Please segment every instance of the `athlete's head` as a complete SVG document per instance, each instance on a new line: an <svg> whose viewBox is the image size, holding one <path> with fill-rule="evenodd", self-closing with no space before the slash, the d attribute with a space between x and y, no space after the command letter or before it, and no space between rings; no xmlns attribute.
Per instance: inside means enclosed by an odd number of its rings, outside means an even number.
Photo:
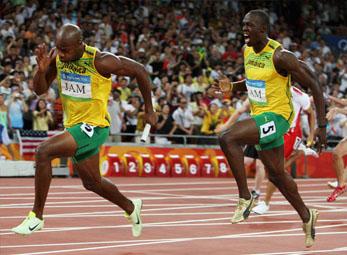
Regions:
<svg viewBox="0 0 347 255"><path fill-rule="evenodd" d="M84 46L82 38L82 33L79 27L75 25L71 24L67 24L63 26L62 27L58 32L56 40L56 49L57 47L59 57L62 62L67 62L79 59L83 53L84 47Z"/></svg>
<svg viewBox="0 0 347 255"><path fill-rule="evenodd" d="M245 41L248 46L253 46L257 44L265 38L267 37L267 34L269 30L270 24L269 18L268 14L264 11L259 9L255 10L252 10L246 14L243 20L243 32Z"/></svg>

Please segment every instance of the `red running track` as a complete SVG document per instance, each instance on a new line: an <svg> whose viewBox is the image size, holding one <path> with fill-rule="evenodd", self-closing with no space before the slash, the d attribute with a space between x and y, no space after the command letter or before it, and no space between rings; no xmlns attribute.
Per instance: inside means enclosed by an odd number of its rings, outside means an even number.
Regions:
<svg viewBox="0 0 347 255"><path fill-rule="evenodd" d="M304 235L301 228L301 223L297 214L279 193L275 193L269 214L263 216L251 214L247 222L235 225L229 223L237 200L237 189L234 179L210 178L122 178L111 179L124 194L130 197L141 197L144 201L143 211L144 229L141 238L136 239L131 236L131 229L119 208L88 191L84 190L79 179L53 179L45 210L45 228L27 237L16 235L10 232L10 228L20 223L33 205L34 191L32 178L0 179L0 254L113 254L126 255L148 254L152 255L205 254L347 254L347 193L333 203L327 203L326 198L331 192L326 185L327 179L303 179L297 180L301 194L308 206L318 208L320 213L317 230L317 240L314 246L309 249L304 247ZM253 184L253 180L249 180L250 188Z"/></svg>

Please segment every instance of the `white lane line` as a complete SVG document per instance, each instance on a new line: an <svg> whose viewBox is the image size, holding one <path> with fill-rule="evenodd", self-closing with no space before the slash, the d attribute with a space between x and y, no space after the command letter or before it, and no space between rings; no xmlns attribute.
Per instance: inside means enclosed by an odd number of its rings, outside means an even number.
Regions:
<svg viewBox="0 0 347 255"><path fill-rule="evenodd" d="M86 203L85 203L78 201L73 202L75 203L69 204L62 204L54 205L48 204L44 207L47 208L86 208ZM309 201L305 201L306 203L309 207L313 207L319 209L346 209L347 205L339 204L339 206L326 206L321 204L315 203ZM28 204L24 204L12 205L0 207L2 209L28 209L32 208L32 203ZM107 203L107 201L104 201L105 203L100 202L100 204L88 204L88 208L115 208L116 206L112 204ZM285 203L272 203L272 208L270 212L268 213L272 213L274 211L280 211L279 209L284 207L286 208L290 206L289 204ZM227 205L232 207L235 206L235 200L233 199L228 199L226 200L231 202L227 204ZM146 202L146 207L159 207L162 205L148 205ZM194 205L195 200L202 200L200 199L189 198L193 202L190 204ZM275 204L278 209L274 210L273 211ZM209 198L205 198L204 200L209 200ZM188 205L186 204L181 204L184 205ZM165 199L161 199L159 200L163 200ZM177 204L173 204L171 205L175 205ZM216 200L218 199L213 199Z"/></svg>
<svg viewBox="0 0 347 255"><path fill-rule="evenodd" d="M150 242L165 241L169 241L173 240L172 238L164 239L166 238L162 239L157 239L127 240L120 240L116 241L112 240L108 241L98 241L76 242L69 242L71 243L66 242L62 243L46 243L34 244L22 245L24 244L18 245L3 245L2 248L20 248L41 247L63 246L72 246L79 245L84 246L98 244L98 245L103 244L116 244ZM296 236L300 234L296 233L293 233L295 234L284 234L280 235L276 234L262 235L260 234L254 237L286 236ZM334 233L345 234L347 233L347 232L323 232L318 234L326 235L330 235ZM270 255L275 254L293 254L289 252L290 253L266 253L266 254ZM342 249L347 248L347 247L343 247L339 248L336 249ZM246 237L250 235L252 235L252 233L248 234L246 234ZM256 253L258 254L249 254L252 255L259 255L260 253Z"/></svg>
<svg viewBox="0 0 347 255"><path fill-rule="evenodd" d="M166 186L189 185L202 185L209 184L213 185L220 184L235 184L235 179L230 179L224 180L226 179L210 178L200 178L196 181L192 182L188 182L183 179L179 181L175 182L165 182L171 179L169 178L161 178L161 182L155 183L138 183L140 179L143 181L143 178L137 178L132 177L122 180L132 180L132 181L136 180L137 183L131 183L127 184L117 183L117 178L108 178L112 181L119 187L133 187L150 186ZM327 184L321 182L323 181L327 182L333 178L315 178L313 179L294 179L297 183L301 184L305 184L310 183L310 188L313 185L320 185L328 188ZM8 185L4 186L0 186L0 189L21 189L34 188L34 184L32 185L20 185L14 186ZM83 186L78 184L74 185L56 185L54 184L49 187L54 188L80 188L84 189ZM252 178L248 179L248 183L254 183L254 179ZM32 178L32 182L34 183L34 178ZM311 184L316 182L319 184ZM210 180L212 181L206 181L206 179ZM79 181L79 178L75 179ZM0 182L1 184L1 179Z"/></svg>
<svg viewBox="0 0 347 255"><path fill-rule="evenodd" d="M199 196L178 195L159 197L149 197L141 196L142 199L148 201L158 200L179 199L204 199L230 201L236 201L237 199L236 195L231 195L226 195ZM104 203L104 205L87 205L90 206L99 206L103 207L110 204L108 201L100 197L94 197L75 197L75 199L81 199L83 200L65 201L53 201L57 198L53 197L49 197L46 204L47 206L54 205L55 207L59 207L56 205L73 204L81 204L81 206L75 205L78 207L85 207L84 203L88 203L92 202L99 203ZM346 202L338 201L335 203L328 203L320 198L316 199L305 199L304 197L304 201L311 206L316 207L327 209L332 209L337 208L342 209L346 207L347 203L347 197ZM23 208L32 207L32 202L30 203L18 203L14 204L10 203L0 205L0 208ZM287 201L279 200L284 198L280 196L274 196L271 205L290 205ZM12 199L21 200L23 199L28 200L32 200L35 198L31 197L32 198L14 198ZM69 200L69 197L65 198L60 198L56 200ZM5 198L9 200L11 199ZM64 206L61 207L64 208Z"/></svg>
<svg viewBox="0 0 347 255"><path fill-rule="evenodd" d="M225 194L204 194L200 195L190 194L178 194L150 192L143 191L140 195L131 194L127 196L134 197L139 197L142 199L148 200L175 199L179 198L196 199L203 198L223 200L238 199L238 195L233 193ZM51 203L58 203L82 202L91 201L102 202L100 201L109 202L103 198L96 195L88 196L69 196L65 197L61 196L55 196L48 194L47 201ZM302 196L303 200L311 202L316 202L320 204L328 206L341 205L347 205L347 197L338 199L335 203L329 203L319 195L317 196ZM13 203L3 204L7 202L15 201L28 200L34 200L34 196L29 197L6 197L0 198L1 203L0 207L4 205L6 206L11 205L25 205L30 203L24 201L20 203ZM280 194L272 196L271 204L284 205L289 205L288 201L284 200L284 197ZM139 193L136 191L132 192L122 192L125 193Z"/></svg>
<svg viewBox="0 0 347 255"><path fill-rule="evenodd" d="M195 205L194 204L187 206L183 206L181 205L172 207L157 208L147 209L143 209L142 212L158 211L175 210L197 209L211 208L224 207L228 207L231 205L229 204L213 204L209 203L211 204ZM118 211L118 213L121 211L115 209L114 211L107 211L87 212L68 213L56 214L49 214L45 215L45 218L67 217L71 217L75 216L79 217L89 215L99 214L112 213L116 214ZM17 216L1 216L0 219L9 218L17 218ZM22 218L24 216L18 216L18 217Z"/></svg>
<svg viewBox="0 0 347 255"><path fill-rule="evenodd" d="M198 209L207 208L225 207L228 208L233 207L233 204L229 203L211 203L201 204L197 205L192 203L187 206L186 204L180 205L182 204L168 204L169 207L159 208L144 209L143 212L163 211L174 210ZM109 213L114 214L119 213L118 208L114 207L116 210L108 211L82 212L73 213L51 214L45 215L45 218L50 218L50 217L54 218L71 217L92 217L91 215L99 214L102 215ZM294 215L297 213L292 210L277 211L271 210L268 214L262 215L254 215L251 217L270 217L275 216ZM321 213L345 213L347 209L343 208L325 208L328 210L320 210ZM18 216L12 215L10 216L0 216L0 219L10 219L21 218L24 216Z"/></svg>
<svg viewBox="0 0 347 255"><path fill-rule="evenodd" d="M165 193L157 194L149 192L144 192L144 194L149 194L153 196L147 197L145 196L141 196L141 199L146 200L153 200L174 199L179 199L183 198L190 199L205 199L222 200L237 199L237 195L221 195L223 196L217 195L207 195L197 196L193 195L175 194L167 194ZM93 199L92 198L95 200L72 201L62 201L64 202L49 201L54 199L54 197L48 197L48 202L46 203L47 205L52 204L60 204L81 203L88 203L89 201L94 202L108 202L104 198L96 196L89 199ZM1 208L9 206L19 206L32 205L32 203L17 203L15 204L8 204L0 205L0 209ZM157 197L152 197L154 196L152 195L157 195ZM166 196L161 196L161 195L165 195ZM34 199L33 196L32 199Z"/></svg>
<svg viewBox="0 0 347 255"><path fill-rule="evenodd" d="M101 197L92 193L84 192L85 196L57 196L53 193L48 193L48 200L52 200L57 199L57 200L80 199L95 199L97 198L103 201L106 201ZM22 197L16 196L15 195L11 197L12 194L9 194L5 197L0 197L0 201L3 200L30 200L34 199L34 195ZM330 204L326 202L326 198L321 195L311 196L303 195L302 197L305 201L307 200L321 202L325 204ZM157 196L167 195L169 199L169 197L184 196L188 196L183 194L176 194L157 192L152 192L142 191L143 194L148 194L152 196L147 199L153 198L153 195ZM283 200L283 196L279 193L275 193L273 197L272 196L272 201L282 203L287 203L287 201ZM347 204L347 197L339 197L335 203L330 203L331 205L338 204ZM233 197L237 197L237 194L231 193L226 194L215 194L212 196L225 197L223 198ZM128 193L137 193L137 191L125 191ZM198 198L201 196L195 195L193 196ZM86 196L90 194L92 196Z"/></svg>
<svg viewBox="0 0 347 255"><path fill-rule="evenodd" d="M209 191L230 190L235 190L238 188L234 186L228 186L226 187L211 187L191 188L183 188L155 189L148 189L142 190L144 189L134 190L122 190L122 192L140 193L143 192L157 192L161 194L162 192L173 191ZM69 192L64 191L62 192L49 192L50 195L54 195L58 194L60 195L79 194L87 194L91 192L85 191L67 191ZM0 197L7 197L14 196L12 197L23 196L32 196L35 194L33 193L12 193L8 194L0 194ZM174 195L176 194L172 194L170 195Z"/></svg>
<svg viewBox="0 0 347 255"><path fill-rule="evenodd" d="M49 192L49 195L67 195L82 194L86 194L89 192L85 191L65 191L61 192ZM28 196L33 197L34 195L34 193L10 193L6 194L0 194L0 197L12 197L10 196L17 197Z"/></svg>
<svg viewBox="0 0 347 255"><path fill-rule="evenodd" d="M222 218L211 218L199 219L185 220L173 221L157 222L144 224L144 226L150 227L166 225L165 226L171 225L174 227L182 226L180 227L190 226L194 223L209 222L213 222L223 220L230 220L230 217L224 217ZM85 230L100 229L105 229L122 228L130 226L128 225L109 225L105 226L95 226L79 227L75 227L53 228L49 228L51 229L45 228L46 229L40 231L39 233L50 232L54 232L75 231ZM323 228L334 227L347 226L347 224L341 223L343 224L337 224L321 226L317 226L316 228ZM11 232L7 232L3 233L0 233L0 235L5 235L14 234ZM281 230L279 231L274 231L270 233L276 232L281 233L284 232ZM248 224L248 222L243 222L245 223L240 223L243 224ZM230 225L229 221L227 225Z"/></svg>
<svg viewBox="0 0 347 255"><path fill-rule="evenodd" d="M18 255L26 255L33 254L31 255L42 254L65 253L69 252L86 251L103 249L118 248L126 247L143 246L158 244L172 243L185 242L198 241L209 240L232 239L236 239L241 237L244 238L258 238L275 237L279 236L283 237L292 236L301 236L304 234L300 233L279 234L273 235L271 231L266 232L260 232L252 234L235 234L229 235L213 236L199 237L179 238L167 239L150 242L144 242L140 240L138 243L122 244L117 245L97 246L85 248L67 249L63 250L47 251L39 252L23 253ZM347 234L347 232L325 232L320 235L326 235Z"/></svg>
<svg viewBox="0 0 347 255"><path fill-rule="evenodd" d="M149 183L135 183L123 184L119 184L115 181L116 182L112 182L118 187L140 187L145 186L143 187L160 186L178 186L183 185L181 186L200 185L223 185L227 184L231 185L235 184L234 178L229 181L224 181L216 179L213 179L216 181L205 181L187 182L181 181L183 182L171 182ZM51 184L50 189L63 189L67 188L80 189L86 189L81 185L52 185ZM22 189L33 189L34 187L34 179L33 181L33 185L19 186L0 186L0 189L17 189L15 190ZM133 180L133 178L130 179Z"/></svg>
<svg viewBox="0 0 347 255"><path fill-rule="evenodd" d="M49 195L48 200L54 200L52 199L61 200L78 199L90 199L101 198L98 196L70 196L66 197L62 196L50 196L50 193ZM30 200L34 199L34 196L30 196L32 197L1 197L0 200Z"/></svg>
<svg viewBox="0 0 347 255"><path fill-rule="evenodd" d="M114 217L124 217L123 213L119 211L113 210L111 211L92 212L69 214L55 214L45 215L45 219L48 218L52 218L56 219L61 218L74 218L109 217L113 218ZM232 212L227 211L213 212L208 211L206 212L197 212L199 211L191 212L179 212L157 213L149 213L150 210L143 210L142 216L173 216L171 217L177 216L203 215L230 215L231 218ZM252 214L251 218L257 218L279 216L285 216L296 215L296 213L291 210L275 210L277 211L272 211L265 215L260 215ZM0 219L22 219L24 216L2 216ZM344 213L345 209L337 211L333 210L325 211L323 213L340 213L338 212ZM346 221L342 218L339 219L335 218L336 219L319 220L319 222L326 221ZM299 219L295 221L295 222L299 222ZM324 211L319 211L322 213ZM290 222L290 220L287 221Z"/></svg>
<svg viewBox="0 0 347 255"><path fill-rule="evenodd" d="M145 192L157 192L178 191L203 191L208 190L206 191L230 190L230 194L233 190L237 190L237 187L235 183L229 183L233 185L228 186L216 187L215 186L211 187L194 187L186 188L188 187L176 188L162 188L150 189L126 190L122 190L122 192L134 192L138 193ZM75 191L53 192L49 192L49 194L61 194L85 194L89 193L88 191L84 190L82 191ZM30 193L26 192L28 193L16 193L4 194L0 194L0 197L17 196L33 196L34 194L35 193ZM323 191L321 190L313 190L309 189L311 190L299 190L300 195L301 194L305 194L320 193ZM310 189L312 186L316 186L314 185L310 185ZM159 185L151 185L154 186L161 186Z"/></svg>
<svg viewBox="0 0 347 255"><path fill-rule="evenodd" d="M82 205L58 205L56 206L48 205L44 207L46 208L86 208L86 205L80 204ZM169 206L169 205L173 206L177 206L200 205L207 205L205 204L196 204L192 203L190 204L170 204L162 205L164 204L152 205L147 205L146 203L146 207L154 207ZM88 208L117 208L114 204L110 204L108 205L88 205ZM28 205L26 206L17 206L1 207L4 209L15 209L32 208L32 205Z"/></svg>
<svg viewBox="0 0 347 255"><path fill-rule="evenodd" d="M223 220L223 222L198 222L190 220L188 221L193 223L187 223L187 221L178 222L172 223L147 223L143 226L150 227L196 227L201 226L199 227L218 226L230 226L230 222L228 222L230 218L219 218L215 221ZM88 230L116 228L122 228L129 227L129 225L120 225L118 226L107 226L85 227L70 227L50 228L46 228L40 233L47 232L67 231L78 230ZM244 223L240 223L239 225L259 225L259 224L263 225L269 224L274 225L279 224L277 225L284 224L301 224L295 220L288 220L286 221L256 221ZM334 220L319 220L320 223L326 222L327 223L335 223L335 225L329 225L329 227L338 227L345 226L347 223L347 221L342 219L338 219ZM5 232L5 234L11 234L8 229L0 229L0 232ZM345 224L337 224L342 222L346 222ZM209 221L213 221L212 219Z"/></svg>
<svg viewBox="0 0 347 255"><path fill-rule="evenodd" d="M69 201L54 201L53 197L49 198L45 208L52 206L52 208L58 208L60 204L62 208L70 206L62 206L65 205L73 205L70 207L86 207L82 204L91 203L99 203L102 205L87 205L93 207L101 207L110 206L108 201L102 198L94 197L88 199ZM171 200L175 199L200 200L214 200L229 201L233 202L237 201L236 195L227 195L223 196L219 195L205 196L199 196L179 195L175 195L172 197L167 196L165 197L146 197L140 196L144 200ZM336 203L332 204L328 204L324 200L320 199L304 199L305 203L310 206L315 207L327 209L341 209L346 208L347 203L340 201ZM26 203L6 204L0 205L0 208L9 208L13 209L18 208L32 208L32 202L30 203ZM270 205L291 205L286 201L281 200L279 201L272 201ZM230 203L230 205L234 206L234 203ZM31 198L27 200L34 200ZM77 204L81 204L80 206Z"/></svg>
<svg viewBox="0 0 347 255"><path fill-rule="evenodd" d="M108 241L102 241L82 242L76 242L66 243L68 242L60 243L52 243L40 244L20 245L10 245L0 246L3 248L21 248L40 247L63 246L85 245L102 244L108 244L129 243L148 242L154 242L159 240L157 239L144 239L138 240L134 239L136 240L120 240L116 241L112 240ZM162 241L170 240L172 239L158 239Z"/></svg>
<svg viewBox="0 0 347 255"><path fill-rule="evenodd" d="M182 199L197 199L201 200L205 199L214 200L223 200L223 201L227 200L227 201L231 200L236 201L237 199L236 195L234 196L229 197L229 198L224 196L222 197L217 196L219 195L203 196L197 196L177 195L173 195L173 197L140 197L144 200L160 200L177 199L181 200ZM79 204L86 203L90 203L94 202L101 203L106 202L108 201L102 198L98 198L94 200L73 201L55 202L51 201L46 203L47 205L68 204L72 204L81 203ZM27 206L32 206L32 203L21 203L17 204L10 204L0 205L0 208L21 208Z"/></svg>

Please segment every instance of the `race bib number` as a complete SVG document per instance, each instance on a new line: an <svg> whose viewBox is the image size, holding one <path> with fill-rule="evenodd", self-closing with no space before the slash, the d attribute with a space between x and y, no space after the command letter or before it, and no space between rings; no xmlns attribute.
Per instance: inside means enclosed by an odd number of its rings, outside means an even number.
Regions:
<svg viewBox="0 0 347 255"><path fill-rule="evenodd" d="M273 134L276 133L276 127L274 121L270 121L270 122L264 124L260 126L260 138L262 138Z"/></svg>
<svg viewBox="0 0 347 255"><path fill-rule="evenodd" d="M81 75L72 73L62 72L61 73L61 90L62 94L67 96L84 99L91 99L91 77L89 76Z"/></svg>
<svg viewBox="0 0 347 255"><path fill-rule="evenodd" d="M80 127L82 131L90 137L92 137L94 133L94 127L88 124L84 123L80 126Z"/></svg>
<svg viewBox="0 0 347 255"><path fill-rule="evenodd" d="M246 82L246 83L248 94L249 99L254 103L259 105L263 105L267 104L266 91L266 89L265 82L260 80L251 80L247 79Z"/></svg>

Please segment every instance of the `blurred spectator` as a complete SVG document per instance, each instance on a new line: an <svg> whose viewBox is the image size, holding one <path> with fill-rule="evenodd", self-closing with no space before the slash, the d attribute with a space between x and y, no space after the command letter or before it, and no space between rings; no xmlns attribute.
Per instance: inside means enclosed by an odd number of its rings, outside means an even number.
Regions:
<svg viewBox="0 0 347 255"><path fill-rule="evenodd" d="M199 75L194 81L193 79L193 91L196 92L204 93L209 84L208 83L204 81L204 77L203 75Z"/></svg>
<svg viewBox="0 0 347 255"><path fill-rule="evenodd" d="M174 134L175 131L177 127L174 125L174 121L172 116L170 113L170 107L168 104L164 104L158 118L158 122L156 128L156 133L162 135L168 135L168 137L169 137ZM171 140L170 142L167 137L159 136L155 138L155 143L160 144L171 144Z"/></svg>
<svg viewBox="0 0 347 255"><path fill-rule="evenodd" d="M117 89L113 89L112 92L112 96L110 96L108 103L108 111L111 117L110 130L110 135L109 140L112 142L121 142L121 138L119 134L121 131L122 126L123 112L122 103L120 99L121 92Z"/></svg>
<svg viewBox="0 0 347 255"><path fill-rule="evenodd" d="M137 117L140 110L141 102L140 103L140 98L138 96L134 96L129 99L128 103L123 106L125 114L124 116L125 120L125 129L124 126L122 131L126 133L135 134L136 129L137 125L138 119ZM134 141L134 137L130 135L126 136L123 136L123 140L121 141L128 142Z"/></svg>
<svg viewBox="0 0 347 255"><path fill-rule="evenodd" d="M39 99L37 102L35 111L33 113L33 130L48 131L50 128L50 126L53 126L53 118L51 113L47 108L47 104L45 99Z"/></svg>
<svg viewBox="0 0 347 255"><path fill-rule="evenodd" d="M2 71L0 75L0 81L1 83L4 79L8 78L6 79L11 79L14 77L12 76L11 75L11 71L13 70L11 60L8 58L6 58L3 63L3 66Z"/></svg>
<svg viewBox="0 0 347 255"><path fill-rule="evenodd" d="M10 76L8 76L4 78L0 83L0 93L3 94L5 101L8 101L9 97L10 99L11 91L11 87L10 89L11 81L12 77Z"/></svg>
<svg viewBox="0 0 347 255"><path fill-rule="evenodd" d="M14 154L11 145L11 141L8 135L8 127L10 127L10 121L8 113L8 109L6 105L5 104L5 95L0 93L0 145L3 144L6 146L10 154L12 159L16 159L14 158Z"/></svg>
<svg viewBox="0 0 347 255"><path fill-rule="evenodd" d="M216 135L215 130L217 126L221 123L222 123L221 116L221 110L216 103L211 102L207 109L206 108L201 129L201 133L208 136L211 135ZM216 144L216 140L206 139L202 139L202 144Z"/></svg>
<svg viewBox="0 0 347 255"><path fill-rule="evenodd" d="M10 121L8 113L8 108L5 104L5 95L1 93L0 94L0 124L1 124L5 127L11 126L10 123Z"/></svg>
<svg viewBox="0 0 347 255"><path fill-rule="evenodd" d="M202 98L203 94L200 92L195 92L197 93L192 94L191 99L188 106L191 110L193 115L193 122L192 120L193 128L193 134L196 135L200 135L201 133L201 128L203 120L203 118L205 114L205 110L207 107L204 103ZM197 139L193 139L194 143L196 140Z"/></svg>
<svg viewBox="0 0 347 255"><path fill-rule="evenodd" d="M28 107L25 102L23 97L20 93L16 92L15 92L11 95L10 100L8 105L8 109L11 126L11 129L22 129L24 125L23 114L28 111Z"/></svg>
<svg viewBox="0 0 347 255"><path fill-rule="evenodd" d="M128 79L125 77L120 77L118 80L119 82L117 87L121 93L120 98L123 101L127 101L130 95L131 95L131 91L128 86Z"/></svg>
<svg viewBox="0 0 347 255"><path fill-rule="evenodd" d="M180 84L177 88L177 93L178 91L179 95L184 97L189 101L190 101L191 95L196 91L192 84L193 84L192 75L190 74L186 74L184 78L184 83Z"/></svg>
<svg viewBox="0 0 347 255"><path fill-rule="evenodd" d="M188 103L186 98L182 97L178 99L178 108L174 111L172 116L174 120L174 122L177 127L174 133L176 135L192 135L193 131L193 121L194 119L193 114L191 110L187 105ZM184 142L182 138L176 138L172 139L177 143L181 143L182 144Z"/></svg>

